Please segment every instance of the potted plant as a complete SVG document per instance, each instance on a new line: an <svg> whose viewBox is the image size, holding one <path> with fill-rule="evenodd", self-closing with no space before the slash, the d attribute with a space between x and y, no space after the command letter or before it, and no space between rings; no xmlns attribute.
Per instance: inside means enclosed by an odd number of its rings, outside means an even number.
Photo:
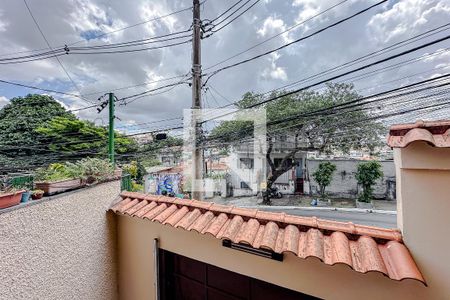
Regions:
<svg viewBox="0 0 450 300"><path fill-rule="evenodd" d="M25 203L29 201L31 194L30 190L23 190L23 192L21 196L21 201L19 202L24 203Z"/></svg>
<svg viewBox="0 0 450 300"><path fill-rule="evenodd" d="M23 190L9 189L5 191L0 191L0 209L9 207L17 205L20 203L22 196Z"/></svg>
<svg viewBox="0 0 450 300"><path fill-rule="evenodd" d="M109 161L96 158L84 158L76 163L80 169L81 177L83 182L89 185L114 179L114 169Z"/></svg>
<svg viewBox="0 0 450 300"><path fill-rule="evenodd" d="M31 196L32 200L38 200L42 198L44 194L44 191L39 189L38 189L31 191Z"/></svg>
<svg viewBox="0 0 450 300"><path fill-rule="evenodd" d="M78 188L82 186L81 181L81 168L77 164L69 163L62 164L60 163L55 163L46 168L41 168L36 171L36 178L37 182L35 184L36 189L43 190L45 195L51 195L57 193L66 191Z"/></svg>

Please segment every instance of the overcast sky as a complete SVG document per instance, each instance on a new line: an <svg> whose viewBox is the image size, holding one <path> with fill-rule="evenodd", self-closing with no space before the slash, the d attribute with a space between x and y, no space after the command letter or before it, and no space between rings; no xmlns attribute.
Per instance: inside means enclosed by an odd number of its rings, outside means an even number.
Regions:
<svg viewBox="0 0 450 300"><path fill-rule="evenodd" d="M220 106L239 99L247 91L264 92L314 74L446 23L450 21L450 0L403 0L388 2L328 31L265 57L220 73L208 82L212 87L206 94L205 106L210 108ZM81 41L77 46L111 43L141 39L190 28L192 15L190 10L165 18L94 39L97 34L109 32L179 10L192 5L191 1L166 0L26 0L48 41L54 47ZM83 94L109 90L188 73L191 65L191 48L190 43L170 48L121 54L87 55L70 55L61 57L61 61ZM229 26L202 41L203 68L205 68L263 41L284 30L307 19L341 1L337 0L262 0ZM22 0L1 0L0 5L0 57L15 56L19 52L47 47ZM191 89L187 84L179 86L164 94L142 98L128 105L117 107L118 126L182 116L182 109L191 106ZM365 94L449 72L450 68L450 55L448 51L442 50L439 55L433 55L414 63L353 82L358 90ZM0 79L73 93L78 93L56 60L52 58L47 60L11 65L1 65L0 70ZM349 0L335 8L258 47L219 66L236 62L282 45L349 15L377 1ZM212 19L236 1L206 0L201 11L203 19ZM0 107L12 97L26 95L33 90L0 84ZM385 66L450 47L450 42L446 41L384 65ZM81 118L93 120L97 123L107 122L106 110L99 115L94 108L77 113ZM176 81L171 81L116 91L119 98ZM54 97L74 109L89 105L80 99L55 95ZM171 121L141 128L143 130L177 123ZM417 43L422 43L447 35L446 31ZM384 83L417 73L422 74L388 84ZM95 102L101 93L87 96ZM129 132L141 127L128 127ZM412 44L402 49L412 48L416 44ZM207 73L215 68L203 72Z"/></svg>

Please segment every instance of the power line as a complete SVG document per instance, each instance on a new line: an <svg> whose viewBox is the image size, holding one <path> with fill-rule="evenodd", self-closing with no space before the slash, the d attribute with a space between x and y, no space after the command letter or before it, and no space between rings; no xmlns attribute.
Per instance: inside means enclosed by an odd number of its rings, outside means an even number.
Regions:
<svg viewBox="0 0 450 300"><path fill-rule="evenodd" d="M236 6L244 0L240 0L238 1L230 7L223 12L217 16L212 20L208 23L212 23L214 22L223 16L231 10ZM250 0L246 2L247 4Z"/></svg>
<svg viewBox="0 0 450 300"><path fill-rule="evenodd" d="M403 94L392 96L385 98L377 99L375 98L387 95L404 90L407 90L415 87L434 82L441 80L450 78L450 73L443 75L438 77L425 80L414 83L406 86L393 89L389 90L379 93L345 102L344 103L331 105L325 108L300 113L268 122L265 126L272 126L277 125L299 119L300 118L310 118L314 116L322 116L326 113L335 113L340 110L347 108L352 108L374 102L389 99L393 97L397 97L406 96L411 94L416 93L429 89L428 87L419 89L418 90L408 91ZM450 85L450 82L447 82L431 88L437 88L445 86ZM375 99L369 102L362 102L366 100Z"/></svg>
<svg viewBox="0 0 450 300"><path fill-rule="evenodd" d="M151 19L147 20L127 26L114 30L109 32L103 33L94 37L96 39L115 33L122 31L142 25L147 23L156 21L165 18L169 17L176 14L191 10L192 6L188 7L186 7L176 11L171 12L165 15L156 17ZM14 54L25 53L39 52L40 51L48 50L50 48L40 48L42 49L37 49L24 51L14 52L15 53L1 54L0 56L6 56ZM71 46L84 42L86 42L86 39L82 39L75 42L69 43L68 42L67 46ZM62 49L66 46L64 45L57 47L58 48ZM205 2L207 1L203 1L203 3Z"/></svg>
<svg viewBox="0 0 450 300"><path fill-rule="evenodd" d="M74 97L82 99L85 99L79 95L59 91L50 89L36 87L36 86L27 85L19 83L8 81L0 79L0 82L3 83L18 86L36 90L58 94Z"/></svg>
<svg viewBox="0 0 450 300"><path fill-rule="evenodd" d="M279 33L274 35L269 38L264 40L259 43L244 50L235 54L228 58L214 64L204 69L207 70L211 69L245 53L248 52L253 49L274 39L277 37L282 35L314 19L343 4L349 0L344 0L316 14L301 22L297 23L294 25Z"/></svg>
<svg viewBox="0 0 450 300"><path fill-rule="evenodd" d="M248 7L243 11L236 16L220 27L216 29L214 29L216 26L224 22L248 3L252 0L248 0L241 6L231 14L224 19L215 24L211 24L214 26L208 30L206 30L206 32L210 31L213 33L212 34L217 32L221 30L229 25L233 22L238 18L244 14L258 3L261 1L259 0L257 0ZM207 37L211 35L206 36Z"/></svg>
<svg viewBox="0 0 450 300"><path fill-rule="evenodd" d="M54 51L39 25L31 10L26 1L27 0L23 0L26 7L35 24L37 28L47 45L51 51ZM79 93L81 96L82 94L79 88L74 81L64 66L58 56L54 56L72 84ZM93 103L86 99L80 98L87 102L92 104Z"/></svg>
<svg viewBox="0 0 450 300"><path fill-rule="evenodd" d="M178 76L167 77L169 78L164 78L152 81L148 81L146 82L133 85L125 86L123 87L106 90L83 94L86 96L98 94L107 92L111 92L121 90L133 88L137 87L144 86L155 83L162 82L174 79L187 77L185 76L187 75L176 75Z"/></svg>
<svg viewBox="0 0 450 300"><path fill-rule="evenodd" d="M135 94L120 98L119 101L124 101L133 98L137 98L137 99L152 92L167 88L172 87L174 87L178 85L184 84L186 82L184 81L189 75L190 74L186 74L181 80L175 83L169 84L155 88L148 90ZM136 100L136 99L131 100L133 101L127 102L129 103Z"/></svg>
<svg viewBox="0 0 450 300"><path fill-rule="evenodd" d="M450 35L446 36L427 43L420 45L410 49L377 61L368 64L346 72L342 73L320 81L306 86L301 88L296 89L261 101L255 104L250 105L244 108L251 108L259 106L264 104L281 98L287 96L300 92L327 82L330 82L334 80L345 76L368 68L377 65L394 59L419 50L441 42L450 39ZM212 118L208 120L202 121L205 122L218 118Z"/></svg>
<svg viewBox="0 0 450 300"><path fill-rule="evenodd" d="M333 72L356 64L361 62L366 61L372 58L399 48L409 44L413 42L416 42L425 38L449 29L450 28L444 28L450 26L450 23L448 23L432 29L422 33L406 39L373 52L364 55L334 67L330 68L326 70L312 75L293 82L283 86L274 90L279 90L294 86L302 82L309 81L315 78L320 77Z"/></svg>
<svg viewBox="0 0 450 300"><path fill-rule="evenodd" d="M389 0L382 0L345 18L333 23L314 32L293 41L271 50L267 51L263 53L241 61L221 68L214 71L209 74L205 83L206 84L211 77L217 74L222 71L229 69L265 56L272 53L283 49L297 43L312 37L349 20L358 16L384 3Z"/></svg>

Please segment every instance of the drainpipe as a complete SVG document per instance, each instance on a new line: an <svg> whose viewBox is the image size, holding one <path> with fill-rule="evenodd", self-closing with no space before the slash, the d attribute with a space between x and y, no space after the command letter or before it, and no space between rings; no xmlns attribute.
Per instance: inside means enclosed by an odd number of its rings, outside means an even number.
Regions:
<svg viewBox="0 0 450 300"><path fill-rule="evenodd" d="M155 237L153 246L154 245L153 249L154 255L154 268L155 286L155 299L158 300L160 299L159 274L159 240L156 238Z"/></svg>

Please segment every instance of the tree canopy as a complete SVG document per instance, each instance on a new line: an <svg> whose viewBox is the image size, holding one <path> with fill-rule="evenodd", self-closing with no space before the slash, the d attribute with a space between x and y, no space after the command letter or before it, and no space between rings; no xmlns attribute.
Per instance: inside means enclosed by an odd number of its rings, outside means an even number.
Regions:
<svg viewBox="0 0 450 300"><path fill-rule="evenodd" d="M95 126L92 122L80 120L72 113L68 111L56 100L50 96L30 94L25 97L12 98L11 103L0 109L0 171L2 172L32 169L55 162L77 159L90 156L105 157L107 150L108 130L104 127ZM137 145L135 141L116 132L116 137L115 141L117 154L128 154L137 151Z"/></svg>
<svg viewBox="0 0 450 300"><path fill-rule="evenodd" d="M333 111L331 108L360 98L361 96L353 89L353 85L342 83L338 84L328 84L323 92L319 92L306 90L301 92L289 94L285 91L274 92L266 97L252 93L246 93L238 104L238 108L248 108L269 98L278 98L273 101L269 101L259 106L266 110L267 120L267 161L270 168L267 185L269 188L278 177L297 164L295 156L298 152L305 151L331 152L337 150L348 152L352 149L366 149L372 151L375 147L380 145L383 126L370 120L370 111L359 109L345 109ZM228 142L234 145L241 143L251 137L253 132L253 125L247 121L225 121L213 129L208 140ZM288 150L279 164L275 165L271 154L277 141L281 137L287 137L290 141Z"/></svg>
<svg viewBox="0 0 450 300"><path fill-rule="evenodd" d="M47 144L48 150L73 157L84 157L88 155L95 156L99 155L105 157L107 153L108 132L107 128L98 126L93 123L88 121L63 117L57 117L35 129L35 131L42 136L42 143ZM137 143L133 140L122 135L122 134L115 132L115 150L118 155L137 151Z"/></svg>

